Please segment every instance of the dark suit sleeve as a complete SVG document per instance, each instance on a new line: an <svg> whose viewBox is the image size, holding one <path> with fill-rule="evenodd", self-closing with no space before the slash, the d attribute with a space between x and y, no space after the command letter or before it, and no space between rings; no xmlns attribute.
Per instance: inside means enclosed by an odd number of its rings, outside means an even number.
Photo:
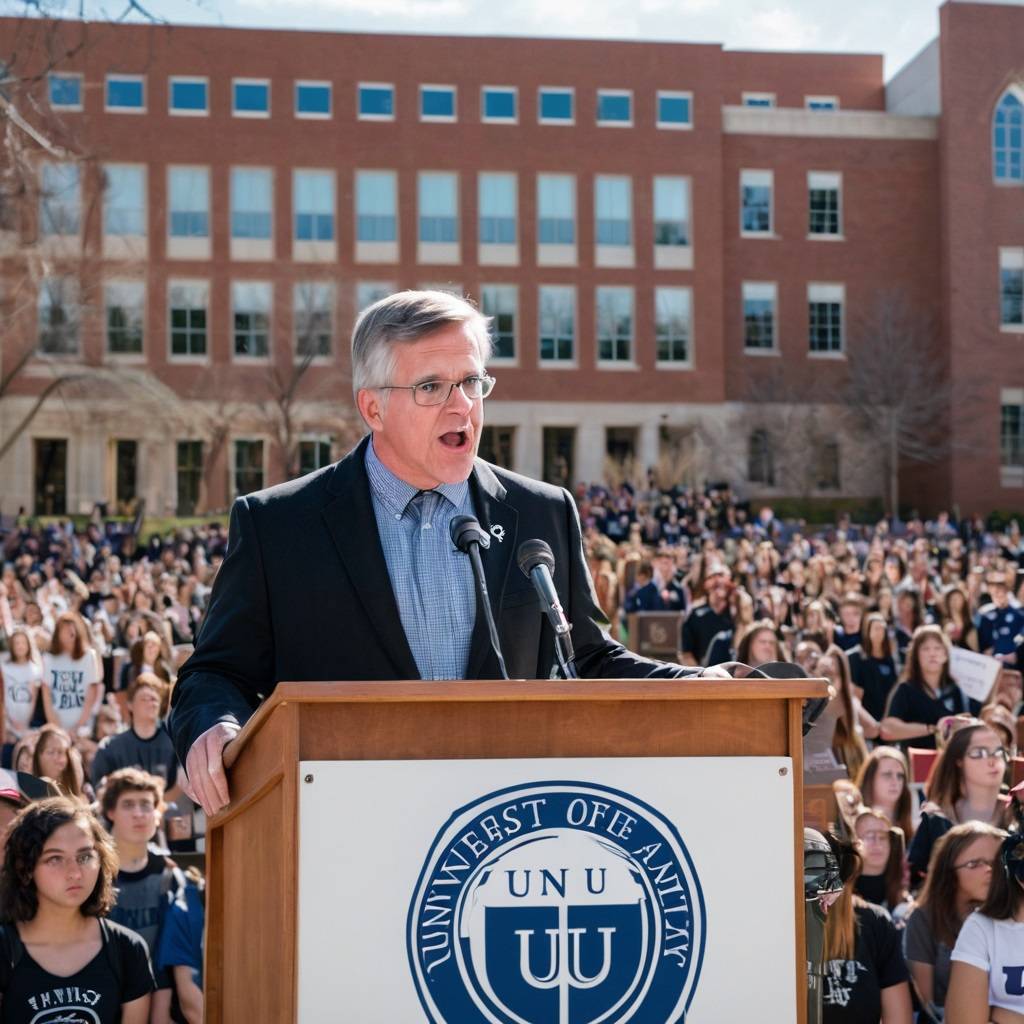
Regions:
<svg viewBox="0 0 1024 1024"><path fill-rule="evenodd" d="M173 691L168 727L180 762L184 765L189 749L198 736L219 722L244 724L260 702L261 697L273 689L274 650L267 589L259 538L247 498L239 497L232 507L226 556L215 580L207 613L197 638L195 651L183 667Z"/></svg>
<svg viewBox="0 0 1024 1024"><path fill-rule="evenodd" d="M611 638L607 631L609 624L598 604L584 555L579 517L575 501L567 491L563 491L570 565L568 615L572 624L572 636L579 673L584 678L627 678L642 677L671 678L698 675L701 670L639 657Z"/></svg>

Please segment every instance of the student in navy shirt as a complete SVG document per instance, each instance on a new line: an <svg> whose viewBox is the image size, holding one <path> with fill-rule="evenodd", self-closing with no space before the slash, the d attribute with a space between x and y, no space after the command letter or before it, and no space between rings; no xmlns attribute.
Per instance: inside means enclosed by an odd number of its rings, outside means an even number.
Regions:
<svg viewBox="0 0 1024 1024"><path fill-rule="evenodd" d="M992 601L979 610L977 625L980 648L983 653L993 656L1009 666L1017 667L1018 636L1024 631L1024 610L1009 605L1009 590L1004 575L991 573L987 580L987 588Z"/></svg>
<svg viewBox="0 0 1024 1024"><path fill-rule="evenodd" d="M897 676L894 648L885 619L880 613L873 612L866 615L863 626L861 646L848 652L854 681L863 691L862 703L866 711L879 721L883 716L889 694L896 682Z"/></svg>

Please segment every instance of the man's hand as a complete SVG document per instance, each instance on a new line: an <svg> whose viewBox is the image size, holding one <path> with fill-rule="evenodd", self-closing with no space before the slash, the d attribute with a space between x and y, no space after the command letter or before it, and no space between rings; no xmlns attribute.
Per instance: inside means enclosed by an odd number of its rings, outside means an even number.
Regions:
<svg viewBox="0 0 1024 1024"><path fill-rule="evenodd" d="M699 678L724 679L737 679L744 678L752 671L751 667L745 664L733 661L713 666L708 666L699 673Z"/></svg>
<svg viewBox="0 0 1024 1024"><path fill-rule="evenodd" d="M207 816L212 816L227 806L230 801L227 779L223 763L223 749L239 734L240 726L229 723L219 723L198 737L188 752L185 768L188 776L186 791L190 797L201 805Z"/></svg>

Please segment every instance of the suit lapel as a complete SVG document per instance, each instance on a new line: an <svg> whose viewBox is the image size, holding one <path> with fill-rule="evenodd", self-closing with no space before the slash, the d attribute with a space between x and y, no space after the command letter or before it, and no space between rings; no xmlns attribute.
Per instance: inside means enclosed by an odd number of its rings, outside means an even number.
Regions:
<svg viewBox="0 0 1024 1024"><path fill-rule="evenodd" d="M486 463L478 459L470 479L470 486L477 517L483 529L491 535L490 547L481 554L493 614L496 622L500 625L502 598L510 566L513 560L517 544L517 510L504 501L506 490ZM482 609L477 607L467 671L467 679L483 678L485 664L491 659L490 676L498 676L497 663L493 656L485 616Z"/></svg>
<svg viewBox="0 0 1024 1024"><path fill-rule="evenodd" d="M321 510L325 525L344 564L357 598L365 609L379 640L382 651L392 664L396 679L419 679L420 675L403 630L379 536L364 459L368 438L364 440L356 449L336 465L327 488L333 499Z"/></svg>

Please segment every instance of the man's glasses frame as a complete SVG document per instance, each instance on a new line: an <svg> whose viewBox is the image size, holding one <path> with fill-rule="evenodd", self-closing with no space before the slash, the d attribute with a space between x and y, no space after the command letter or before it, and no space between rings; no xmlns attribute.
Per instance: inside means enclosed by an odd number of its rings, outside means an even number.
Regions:
<svg viewBox="0 0 1024 1024"><path fill-rule="evenodd" d="M472 374L459 381L454 381L443 379L432 379L409 386L389 385L378 386L377 390L411 390L414 402L421 406L439 406L447 403L456 387L460 389L465 397L472 401L485 398L492 392L496 381L494 377L486 374Z"/></svg>

